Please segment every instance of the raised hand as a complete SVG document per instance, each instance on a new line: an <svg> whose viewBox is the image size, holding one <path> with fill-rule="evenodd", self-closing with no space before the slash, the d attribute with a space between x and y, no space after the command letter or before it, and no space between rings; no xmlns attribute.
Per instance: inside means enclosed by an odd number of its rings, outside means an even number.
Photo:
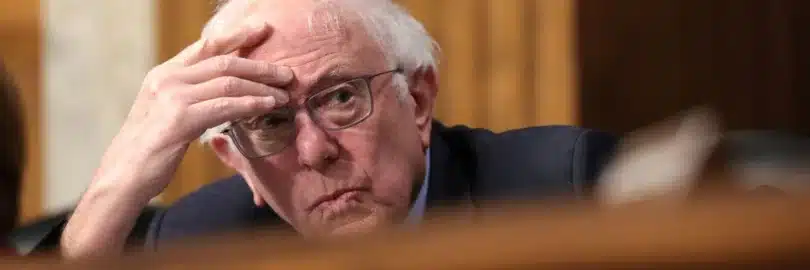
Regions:
<svg viewBox="0 0 810 270"><path fill-rule="evenodd" d="M62 246L67 256L79 257L120 251L127 236L140 212L150 199L159 194L169 183L189 145L207 129L222 123L265 113L290 101L287 93L279 88L291 82L294 77L290 68L238 57L238 51L252 48L270 36L270 27L263 23L253 23L221 36L195 42L177 55L149 72L123 126L103 156L101 164L90 186L80 202L65 230Z"/></svg>

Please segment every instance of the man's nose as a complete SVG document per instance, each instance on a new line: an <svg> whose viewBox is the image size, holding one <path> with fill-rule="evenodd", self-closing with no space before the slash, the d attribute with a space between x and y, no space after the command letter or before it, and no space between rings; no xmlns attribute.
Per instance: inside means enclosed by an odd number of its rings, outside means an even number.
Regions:
<svg viewBox="0 0 810 270"><path fill-rule="evenodd" d="M314 170L319 170L337 159L339 154L339 148L336 141L323 129L319 126L311 119L305 116L301 117L299 116L296 122L298 123L298 133L296 139L296 146L298 154L299 163Z"/></svg>

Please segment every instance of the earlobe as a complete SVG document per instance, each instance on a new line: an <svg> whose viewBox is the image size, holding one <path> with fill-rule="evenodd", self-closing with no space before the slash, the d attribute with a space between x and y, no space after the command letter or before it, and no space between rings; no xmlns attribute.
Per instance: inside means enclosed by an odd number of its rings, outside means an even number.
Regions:
<svg viewBox="0 0 810 270"><path fill-rule="evenodd" d="M210 141L210 145L220 160L228 166L235 170L240 171L244 168L242 161L239 158L238 153L234 153L228 139L221 137L215 137ZM266 204L262 198L249 180L245 179L245 180L251 191L253 195L253 200L254 204L258 207L264 206Z"/></svg>
<svg viewBox="0 0 810 270"><path fill-rule="evenodd" d="M261 207L265 205L265 203L263 199L261 197L257 192L253 191L253 197L254 203L257 207Z"/></svg>

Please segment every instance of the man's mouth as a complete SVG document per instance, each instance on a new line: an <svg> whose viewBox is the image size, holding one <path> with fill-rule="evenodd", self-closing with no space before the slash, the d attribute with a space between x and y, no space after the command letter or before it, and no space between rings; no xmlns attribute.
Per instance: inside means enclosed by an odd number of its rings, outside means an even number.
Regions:
<svg viewBox="0 0 810 270"><path fill-rule="evenodd" d="M311 211L323 204L326 203L339 200L346 200L351 199L359 195L363 192L365 192L369 189L361 188L347 188L345 189L341 189L321 196L316 199L306 210Z"/></svg>

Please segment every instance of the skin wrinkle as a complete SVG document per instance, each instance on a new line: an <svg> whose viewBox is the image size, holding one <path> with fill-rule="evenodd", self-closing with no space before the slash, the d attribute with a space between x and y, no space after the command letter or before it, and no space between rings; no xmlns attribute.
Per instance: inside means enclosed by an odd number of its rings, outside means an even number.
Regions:
<svg viewBox="0 0 810 270"><path fill-rule="evenodd" d="M341 23L340 16L345 14L344 13L339 6L332 3L324 2L311 13L308 17L308 23L307 25L311 35L319 31L332 32L332 31L339 32L346 32L345 29ZM319 29L318 26L322 26Z"/></svg>
<svg viewBox="0 0 810 270"><path fill-rule="evenodd" d="M60 253L70 259L104 257L125 252L127 236L150 199L156 196L169 185L192 141L202 131L201 141L208 143L219 158L246 180L256 205L270 205L273 212L284 219L304 237L324 237L374 231L384 227L401 225L408 215L414 183L424 178L427 160L425 150L430 144L432 110L437 92L435 68L430 41L421 24L389 0L349 0L333 1L362 18L372 16L384 33L370 33L374 28L340 17L348 38L331 42L308 30L306 14L320 3L309 0L261 0L241 5L255 10L248 16L244 9L232 8L229 17L217 17L215 23L239 23L239 29L224 29L221 24L212 26L205 37L190 45L177 55L149 72L121 130L104 153L100 165L104 170L83 195L65 228ZM293 141L286 150L275 155L248 159L233 147L229 137L237 138L242 131L237 127L226 135L217 124L264 114L277 107L277 101L288 101L288 94L301 95L312 89L324 74L334 74L340 63L339 75L382 75L374 82L373 113L343 130L325 130L317 125L302 111L298 110L293 122L283 123L296 128L287 134ZM223 90L209 83L202 93L196 90L201 81L219 81L227 77L237 77L258 88L233 90L236 97L221 97ZM242 57L257 46L261 47L254 58L237 60L243 65L223 72L217 61ZM258 65L273 65L268 56L303 64L292 68L276 66L279 70L268 73ZM346 93L331 96L328 105L352 105L353 96ZM369 191L348 194L309 210L323 199L336 198L341 188L361 188ZM210 100L196 104L174 99L167 103L166 96L195 98L207 94ZM380 83L393 78L406 83L402 88ZM402 75L388 73L393 64L402 65L405 71ZM380 36L394 37L383 46L376 44ZM263 135L271 135L272 130L263 125ZM263 88L267 97L254 96ZM149 97L154 91L161 91L159 97ZM200 77L186 77L186 71ZM259 69L243 69L254 64ZM305 52L305 58L295 58ZM148 88L157 85L161 90Z"/></svg>
<svg viewBox="0 0 810 270"><path fill-rule="evenodd" d="M352 48L347 44L351 43L352 37L349 31L342 27L340 29L336 29L332 32L318 32L311 34L307 37L307 42L300 42L282 39L280 42L291 42L291 46L297 50L290 52L284 52L284 54L293 55L284 57L279 56L280 52L272 52L265 54L267 50L263 49L261 45L248 55L248 58L255 59L261 59L272 63L278 65L286 66L292 68L298 68L318 62L328 63L323 65L325 72L321 70L314 73L319 74L324 74L330 77L338 77L342 75L345 77L356 77L364 75L363 72L352 72L347 67L351 66L358 60L340 54L340 51L351 50L359 51L363 50L372 51L379 51L374 48L371 48L365 44L357 48ZM310 95L316 92L324 89L329 86L323 86L316 89L312 89L312 85L305 85L306 91L291 91L291 100L298 100L298 105L302 106L305 98ZM291 89L297 88L300 81L296 81L291 85ZM316 75L315 78L322 78L327 76L321 75ZM327 49L331 47L336 47L332 50ZM318 84L317 80L312 84ZM327 51L323 52L326 47Z"/></svg>
<svg viewBox="0 0 810 270"><path fill-rule="evenodd" d="M225 164L231 164L250 184L251 188L284 219L305 236L320 236L368 231L402 221L407 215L414 183L421 181L425 173L424 149L428 146L422 138L429 133L429 125L423 128L411 123L431 110L417 109L421 106L432 107L432 99L427 100L428 104L415 104L413 94L433 96L425 86L436 86L431 83L415 83L411 91L397 91L395 82L402 75L386 74L372 80L373 113L365 120L347 129L336 131L327 131L316 125L304 110L296 109L295 122L298 132L293 143L278 154L258 159L247 159L231 147L215 150ZM314 6L302 0L286 3L293 6L285 14L258 4L249 16L265 18L273 30L272 36L247 54L247 58L290 67L296 78L287 88L290 94L291 106L302 107L305 97L332 85L323 84L326 77L347 78L370 75L394 68L377 41L366 32L365 26L348 12L335 17L337 22L326 16L310 20L299 14L328 14L325 9L312 13L305 10ZM342 189L356 187L366 188L370 191L361 193L357 204L346 201L335 201L307 210L317 197ZM217 133L213 140L229 140L226 136ZM337 208L348 203L350 207L343 213ZM327 23L330 27L319 27L310 23Z"/></svg>
<svg viewBox="0 0 810 270"><path fill-rule="evenodd" d="M308 36L306 44L301 44L295 40L284 40L282 41L290 44L301 51L284 52L287 54L292 54L293 56L280 59L276 59L277 56L272 54L268 55L263 55L264 60L271 62L278 65L283 65L291 67L298 67L312 62L320 60L321 56L312 57L310 60L300 63L296 63L295 59L300 58L308 58L309 54L316 54L325 48L330 48L330 46L337 46L338 48L330 51L322 52L320 53L329 54L336 54L341 49L341 45L346 43L352 38L343 30L335 32L322 32L312 33ZM261 52L261 48L259 47L253 52ZM248 56L248 58L256 57L256 54Z"/></svg>
<svg viewBox="0 0 810 270"><path fill-rule="evenodd" d="M337 184L330 180L322 174L316 174L317 176L311 177L312 181L308 184L305 182L297 182L292 185L295 190L295 186L300 185L307 189L313 184L320 186L321 191L315 191L315 193L325 193L329 190L334 190L342 187L331 187L334 186L339 186L340 183ZM321 220L317 223L327 223L330 221L335 219L335 210L330 208L324 209L315 209L318 216L320 216L316 218ZM332 62L324 58L329 56L332 54L328 53L327 54L309 61L305 62L307 64L295 65L299 67L317 63ZM279 63L285 63L285 61L294 61L290 59L299 59L295 57L291 57L274 62ZM344 42L351 42L345 39L341 39L339 34L334 38L338 40L337 43ZM309 55L317 53L308 52L303 55L297 57L306 59ZM312 132L324 133L319 135L330 137L328 133L321 131L314 131ZM320 41L320 35L314 35L314 41L316 42ZM325 64L323 69L330 70L329 64ZM332 143L334 143L334 138L325 138ZM322 44L318 44L320 48L329 48ZM369 175L363 170L362 174L366 176ZM333 56L331 59L339 58L339 56ZM315 73L323 74L324 72L320 71ZM344 147L338 144L337 147L342 148ZM310 175L315 173L309 170ZM322 42L326 44L330 42ZM316 49L312 51L320 51ZM309 122L312 120L308 120L305 122ZM302 150L307 152L307 149ZM321 77L316 75L315 77ZM306 205L308 203L302 203ZM347 179L342 177L340 178Z"/></svg>
<svg viewBox="0 0 810 270"><path fill-rule="evenodd" d="M345 39L337 35L330 37L324 37L322 41L315 46L312 46L308 48L304 45L305 50L301 51L294 51L287 54L293 54L293 56L284 57L280 57L275 54L261 54L257 55L257 53L263 53L262 48L259 47L251 54L246 58L263 58L262 60L270 62L277 65L287 66L292 68L306 65L316 61L324 61L322 58L330 55L334 55L338 53L337 51L331 51L323 52L321 48L326 48L337 45L339 42ZM309 59L302 62L297 62L298 58ZM312 42L317 42L320 40L315 40ZM316 55L313 58L312 54Z"/></svg>
<svg viewBox="0 0 810 270"><path fill-rule="evenodd" d="M437 43L429 36L421 24L400 7L386 0L352 0L336 1L326 0L310 1L314 7L309 11L303 8L295 8L280 0L250 1L220 1L214 17L206 26L205 32L210 32L221 25L223 21L240 21L240 19L226 20L229 16L243 18L245 14L258 12L260 7L258 2L265 3L263 10L270 14L265 18L274 17L272 11L279 11L275 7L282 6L307 16L307 27L309 32L319 29L312 25L312 21L322 17L325 22L340 26L342 21L359 24L372 36L373 44L387 52L383 56L391 66L402 65L407 73L420 70L424 71L435 72L437 62L436 55L440 50ZM200 138L200 142L204 144L210 141L211 137L229 127L231 123L224 123L206 131ZM403 76L398 76L394 82L402 100L407 97L407 82ZM322 29L330 29L328 26Z"/></svg>

